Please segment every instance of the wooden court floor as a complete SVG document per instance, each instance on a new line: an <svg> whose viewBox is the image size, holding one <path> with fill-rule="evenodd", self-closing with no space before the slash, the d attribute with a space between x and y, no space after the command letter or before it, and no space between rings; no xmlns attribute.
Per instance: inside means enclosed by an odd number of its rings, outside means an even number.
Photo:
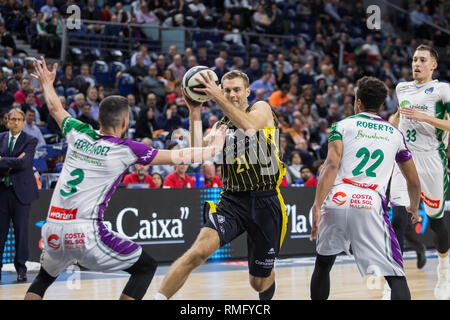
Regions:
<svg viewBox="0 0 450 320"><path fill-rule="evenodd" d="M250 287L248 280L248 272L246 267L237 268L237 270L228 271L226 267L218 271L208 269L214 268L214 264L210 264L201 270L192 273L182 289L172 299L189 300L255 300L259 297ZM127 274L123 273L112 274L105 278L105 274L89 272L89 279L84 279L84 272L75 272L54 283L47 292L45 299L52 300L114 300L118 298L127 280ZM330 300L381 300L384 283L383 279L370 276L361 278L355 263L335 263L330 275L331 281ZM289 266L289 263L284 263L276 268L276 278L277 288L274 299L283 300L309 300L309 285L313 268L313 259L309 258L310 264ZM404 264L412 299L421 300L434 300L434 288L436 280L437 257L428 255L428 262L422 270L416 269L416 259L405 259ZM0 285L0 300L21 300L29 286L36 273L29 273L29 282L24 284L12 283ZM144 299L153 299L161 283L168 266L160 267L151 284Z"/></svg>
<svg viewBox="0 0 450 320"><path fill-rule="evenodd" d="M258 299L257 295L251 288L248 282L248 270L242 262L239 268L222 268L218 271L214 271L216 264L208 264L201 269L191 274L184 286L172 299L183 300L249 300ZM90 273L90 279L84 279L84 272L78 272L68 276L63 280L56 281L48 290L45 299L52 300L114 300L118 298L127 280L127 274L123 273L112 274L108 279L102 273ZM331 283L330 300L381 300L384 280L370 276L362 278L353 262L341 263L336 262L331 272ZM310 264L299 265L284 263L276 268L276 278L277 288L274 298L278 300L309 300L309 287L313 266L313 259L309 258ZM434 288L436 280L437 257L428 255L428 260L426 265L422 270L416 269L416 259L405 259L404 264L412 299L423 300L434 300ZM31 283L20 284L14 283L2 284L0 288L0 300L21 300ZM168 266L159 267L144 299L153 299L161 283ZM35 277L36 273L29 273L29 283Z"/></svg>

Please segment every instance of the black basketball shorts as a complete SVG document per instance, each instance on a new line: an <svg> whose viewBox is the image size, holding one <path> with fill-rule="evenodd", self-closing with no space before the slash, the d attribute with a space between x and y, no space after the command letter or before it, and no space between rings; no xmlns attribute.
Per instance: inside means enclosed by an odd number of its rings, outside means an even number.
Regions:
<svg viewBox="0 0 450 320"><path fill-rule="evenodd" d="M243 233L247 231L248 262L249 272L252 276L259 277L269 277L274 266L275 259L280 249L285 235L287 226L287 218L284 201L278 189L273 190L250 192L239 192L233 193L227 192L223 192L219 202L216 207L212 202L205 203L205 226L214 229L218 232L220 239L220 245L223 246L230 242Z"/></svg>

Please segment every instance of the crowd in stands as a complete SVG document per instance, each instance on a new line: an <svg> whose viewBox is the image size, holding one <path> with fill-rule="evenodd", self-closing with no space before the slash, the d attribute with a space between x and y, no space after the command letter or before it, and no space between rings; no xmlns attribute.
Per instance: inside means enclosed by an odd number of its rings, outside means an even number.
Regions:
<svg viewBox="0 0 450 320"><path fill-rule="evenodd" d="M140 24L152 23L165 27L194 27L227 31L217 40L233 44L244 45L242 36L243 32L285 35L296 34L301 40L289 45L281 39L275 39L276 48L264 55L250 55L248 61L241 56L233 56L225 49L212 53L205 47L185 47L183 51L172 44L166 52L153 52L141 40L146 36L136 28L131 29L136 39L136 46L124 64L126 69L119 71L111 85L100 82L93 74L92 65L86 62L69 61L60 67L55 85L63 105L72 116L98 129L99 102L108 94L118 94L117 81L125 72L135 80L133 90L126 95L130 109L130 124L129 137L159 149L167 149L185 147L189 139L177 129L189 129L188 109L181 93L181 80L188 69L196 65L209 65L219 78L228 71L237 69L246 73L250 80L249 105L263 99L272 106L279 123L282 159L288 170L282 185L316 186L321 165L326 157L328 133L332 124L353 114L354 82L364 75L373 75L385 82L390 91L381 116L387 120L398 108L394 86L401 81L411 81L411 59L415 49L422 42L436 47L441 54L435 77L442 81L450 80L450 47L448 34L427 24L426 21L448 30L450 6L445 0L424 0L408 10L410 15L394 12L382 15L381 30L369 30L366 25L367 14L361 1L316 0L265 1L243 0L196 0L76 1L47 0L43 1L0 1L0 62L3 72L0 82L0 131L6 130L5 116L11 107L21 107L26 113L26 131L38 137L39 147L64 140L60 130L49 113L37 81L29 76L33 71L33 58L15 44L14 37L25 40L47 57L59 57L64 25L62 18L66 17L68 6L75 4L81 7L81 19ZM204 185L208 187L221 187L220 166L211 161L197 166L136 166L123 180L124 185L146 183L152 188L192 188L196 186L195 173L202 172L205 178ZM224 115L214 102L210 101L202 106L203 127L205 134ZM105 34L121 36L126 29L112 25L82 24L88 34ZM63 157L47 160L49 166L47 172L57 172ZM252 39L260 45L265 45L263 38Z"/></svg>

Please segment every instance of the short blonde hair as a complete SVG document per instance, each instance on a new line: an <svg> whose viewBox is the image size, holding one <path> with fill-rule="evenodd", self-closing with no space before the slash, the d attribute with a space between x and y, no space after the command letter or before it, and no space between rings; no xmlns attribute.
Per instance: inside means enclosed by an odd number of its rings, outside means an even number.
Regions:
<svg viewBox="0 0 450 320"><path fill-rule="evenodd" d="M237 70L233 70L226 73L222 76L221 82L222 84L224 80L231 80L237 78L241 78L243 81L246 89L247 88L249 87L249 82L250 82L248 77L244 72Z"/></svg>

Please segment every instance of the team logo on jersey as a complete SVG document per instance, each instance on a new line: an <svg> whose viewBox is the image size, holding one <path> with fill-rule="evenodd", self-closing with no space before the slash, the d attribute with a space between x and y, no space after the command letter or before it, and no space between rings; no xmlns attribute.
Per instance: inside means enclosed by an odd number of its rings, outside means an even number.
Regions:
<svg viewBox="0 0 450 320"><path fill-rule="evenodd" d="M407 100L403 100L399 105L401 106L399 107L405 107L412 104L411 103L411 102Z"/></svg>
<svg viewBox="0 0 450 320"><path fill-rule="evenodd" d="M333 202L338 205L336 206L341 206L345 204L346 203L346 199L347 195L343 192L338 192L333 195L332 202Z"/></svg>
<svg viewBox="0 0 450 320"><path fill-rule="evenodd" d="M424 90L425 94L431 94L433 92L434 88L435 87L431 87Z"/></svg>
<svg viewBox="0 0 450 320"><path fill-rule="evenodd" d="M49 247L55 250L59 249L61 244L60 243L59 239L60 239L58 235L54 234L52 234L48 237L47 242Z"/></svg>

